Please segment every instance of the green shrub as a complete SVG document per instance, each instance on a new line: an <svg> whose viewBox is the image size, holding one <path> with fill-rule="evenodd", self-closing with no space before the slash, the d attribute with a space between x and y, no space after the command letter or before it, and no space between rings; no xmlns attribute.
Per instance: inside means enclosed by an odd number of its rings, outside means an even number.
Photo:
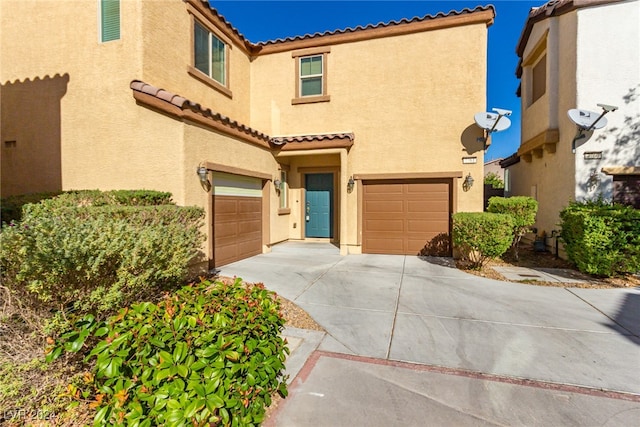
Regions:
<svg viewBox="0 0 640 427"><path fill-rule="evenodd" d="M96 412L94 425L186 426L197 425L215 425L248 426L261 424L274 391L286 395L286 380L283 376L285 358L289 351L280 335L284 326L284 320L280 313L280 304L274 293L259 285L247 285L237 278L235 282L207 281L185 287L156 304L148 302L134 305L104 322L96 322L90 315L76 323L76 328L63 335L51 350L46 359L53 360L64 351L89 351L86 347L87 339L93 336L101 340L91 348L88 358L95 363L93 380Z"/></svg>
<svg viewBox="0 0 640 427"><path fill-rule="evenodd" d="M463 257L472 262L472 268L480 268L488 259L501 256L511 245L513 233L514 221L510 215L484 212L470 213L461 212L453 215L452 241L460 251Z"/></svg>
<svg viewBox="0 0 640 427"><path fill-rule="evenodd" d="M65 312L93 313L102 318L123 306L149 297L165 289L174 288L186 279L189 264L198 253L203 237L200 231L203 214L202 208L180 207L174 205L133 207L129 206L67 207L56 198L23 207L23 221L5 226L0 234L0 265L3 281L22 302L45 311L57 311L64 317Z"/></svg>
<svg viewBox="0 0 640 427"><path fill-rule="evenodd" d="M515 258L518 259L518 246L523 235L530 231L530 227L534 224L538 208L538 204L536 200L530 197L522 196L508 197L510 198L498 197L490 197L487 211L492 213L507 214L512 215L514 222L514 227L512 237L512 242L511 246L513 250Z"/></svg>
<svg viewBox="0 0 640 427"><path fill-rule="evenodd" d="M585 203L572 203L560 213L561 221L561 236L569 260L575 264L580 271L591 274L610 277L619 274L636 273L640 271L640 211L629 206L611 205L601 202L587 202Z"/></svg>

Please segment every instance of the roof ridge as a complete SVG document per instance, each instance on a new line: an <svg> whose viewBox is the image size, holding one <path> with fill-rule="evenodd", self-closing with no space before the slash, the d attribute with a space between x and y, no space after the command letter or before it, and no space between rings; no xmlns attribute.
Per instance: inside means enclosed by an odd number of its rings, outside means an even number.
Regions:
<svg viewBox="0 0 640 427"><path fill-rule="evenodd" d="M402 25L453 16L458 16L466 14L491 10L495 11L493 4L482 6L477 6L473 8L464 8L461 10L451 10L447 13L439 12L434 15L428 14L421 17L416 15L412 18L402 18L398 20L393 20L386 22L380 22L376 24L371 23L364 26L360 25L353 27L349 27L341 29L327 30L323 32L309 33L302 35L291 36L253 43L249 42L254 46L259 47L275 44L303 40L320 37L351 33L359 31L363 31L380 28L384 28Z"/></svg>

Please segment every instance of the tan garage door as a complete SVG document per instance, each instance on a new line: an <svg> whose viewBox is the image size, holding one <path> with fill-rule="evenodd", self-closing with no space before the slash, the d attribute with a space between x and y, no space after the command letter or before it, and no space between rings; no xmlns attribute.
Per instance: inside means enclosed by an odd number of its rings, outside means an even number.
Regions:
<svg viewBox="0 0 640 427"><path fill-rule="evenodd" d="M450 219L452 207L451 196L451 180L437 180L432 179L404 181L395 180L377 181L363 181L363 253L451 256L450 234Z"/></svg>
<svg viewBox="0 0 640 427"><path fill-rule="evenodd" d="M238 176L227 174L215 173L214 178L213 219L214 252L213 257L215 267L219 267L229 263L262 253L262 181L258 179Z"/></svg>

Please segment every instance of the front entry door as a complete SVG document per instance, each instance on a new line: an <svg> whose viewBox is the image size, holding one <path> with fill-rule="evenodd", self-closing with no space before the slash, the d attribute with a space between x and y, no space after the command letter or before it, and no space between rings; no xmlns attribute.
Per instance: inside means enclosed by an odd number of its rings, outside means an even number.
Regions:
<svg viewBox="0 0 640 427"><path fill-rule="evenodd" d="M329 173L305 175L306 203L305 221L306 225L305 230L305 237L312 238L331 238L333 227L333 174Z"/></svg>

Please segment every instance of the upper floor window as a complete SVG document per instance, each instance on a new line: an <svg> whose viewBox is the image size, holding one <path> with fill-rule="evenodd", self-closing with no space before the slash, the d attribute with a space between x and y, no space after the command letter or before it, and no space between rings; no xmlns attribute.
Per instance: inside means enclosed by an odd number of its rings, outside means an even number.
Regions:
<svg viewBox="0 0 640 427"><path fill-rule="evenodd" d="M227 86L227 51L226 44L219 38L202 25L195 20L194 31L194 67L223 86Z"/></svg>
<svg viewBox="0 0 640 427"><path fill-rule="evenodd" d="M100 42L106 42L120 39L120 0L100 0Z"/></svg>
<svg viewBox="0 0 640 427"><path fill-rule="evenodd" d="M329 47L320 47L316 48L304 49L292 52L292 56L296 62L296 71L295 98L291 101L294 104L330 101L330 98L327 92L327 54L331 52Z"/></svg>
<svg viewBox="0 0 640 427"><path fill-rule="evenodd" d="M302 97L306 96L323 95L323 55L314 55L316 56L303 57L299 58L300 62L300 96Z"/></svg>
<svg viewBox="0 0 640 427"><path fill-rule="evenodd" d="M532 67L531 80L531 104L532 104L546 93L546 55L543 55L537 63Z"/></svg>

